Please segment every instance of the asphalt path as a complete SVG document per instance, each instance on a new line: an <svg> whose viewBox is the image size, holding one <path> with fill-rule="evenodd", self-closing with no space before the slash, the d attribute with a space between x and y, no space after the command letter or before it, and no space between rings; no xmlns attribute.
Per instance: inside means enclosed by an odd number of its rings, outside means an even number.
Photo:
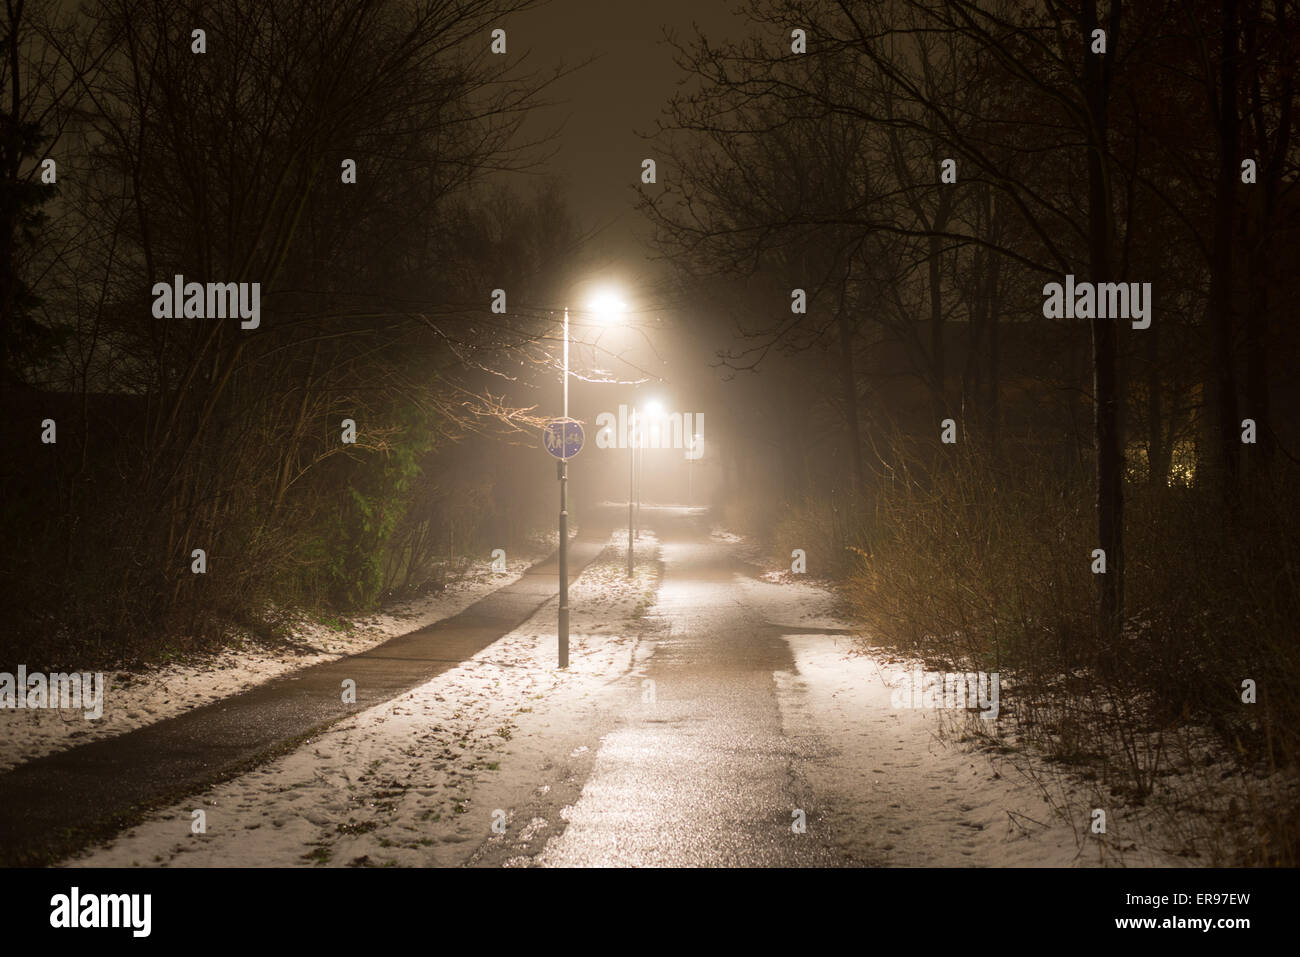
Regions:
<svg viewBox="0 0 1300 957"><path fill-rule="evenodd" d="M469 862L475 866L702 866L825 867L855 863L817 839L815 823L824 811L799 774L808 735L786 733L773 674L796 670L789 646L781 637L799 629L772 623L745 601L740 579L754 571L736 558L734 547L711 540L707 518L701 511L665 507L645 510L641 524L654 530L662 546L663 575L657 601L649 613L655 618L654 650L642 675L653 682L653 704L610 711L601 725L590 729L600 742L574 759L557 758L556 783L517 816L532 823L518 839L488 838Z"/></svg>
<svg viewBox="0 0 1300 957"><path fill-rule="evenodd" d="M348 716L401 695L466 660L523 623L558 594L557 555L531 566L520 579L495 591L454 616L349 657L303 669L250 690L139 729L39 758L0 775L0 866L49 864L142 819L150 809L168 804L249 769L288 750L312 734ZM569 550L570 582L601 552L611 532L616 510L604 509L589 514ZM355 681L355 703L344 703L343 682Z"/></svg>

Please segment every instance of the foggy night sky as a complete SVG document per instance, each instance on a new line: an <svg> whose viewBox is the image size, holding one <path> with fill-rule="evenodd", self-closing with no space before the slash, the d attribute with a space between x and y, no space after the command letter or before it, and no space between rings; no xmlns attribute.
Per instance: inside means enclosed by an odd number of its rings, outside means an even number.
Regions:
<svg viewBox="0 0 1300 957"><path fill-rule="evenodd" d="M545 71L562 62L570 67L596 55L597 60L558 81L544 96L555 104L530 116L522 131L525 137L564 123L550 149L558 151L540 171L558 177L579 225L585 229L605 227L594 243L600 260L608 257L624 268L644 261L647 251L640 241L650 232L634 207L641 160L654 155L650 143L637 134L652 134L665 102L675 93L680 72L673 63L674 50L662 40L665 25L687 42L696 23L711 39L722 36L735 21L730 12L735 0L557 0L510 18L505 24L511 57L529 50L527 69ZM659 182L672 173L661 164Z"/></svg>

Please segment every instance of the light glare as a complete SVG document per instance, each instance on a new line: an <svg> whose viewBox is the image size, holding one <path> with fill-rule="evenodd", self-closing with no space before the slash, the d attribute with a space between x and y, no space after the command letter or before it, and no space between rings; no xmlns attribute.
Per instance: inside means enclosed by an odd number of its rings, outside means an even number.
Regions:
<svg viewBox="0 0 1300 957"><path fill-rule="evenodd" d="M598 317L604 320L615 319L627 309L627 305L616 295L611 292L602 292L593 297L588 304L588 309Z"/></svg>

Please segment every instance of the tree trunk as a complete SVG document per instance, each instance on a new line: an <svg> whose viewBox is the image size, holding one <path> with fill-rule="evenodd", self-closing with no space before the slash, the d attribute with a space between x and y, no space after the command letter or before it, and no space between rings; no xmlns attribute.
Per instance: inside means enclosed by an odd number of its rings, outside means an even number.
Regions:
<svg viewBox="0 0 1300 957"><path fill-rule="evenodd" d="M1273 145L1265 159L1268 138L1265 117L1266 101L1261 86L1256 35L1263 4L1256 1L1247 18L1245 48L1255 60L1251 65L1251 111L1254 122L1256 151L1262 197L1256 208L1255 230L1250 238L1248 266L1250 295L1245 325L1246 375L1246 415L1255 420L1257 445L1251 457L1254 471L1268 470L1276 450L1272 424L1269 382L1268 291L1274 276L1267 240L1273 229L1282 177L1290 147L1293 116L1294 70L1283 71L1278 93L1278 114ZM1275 24L1277 35L1289 36L1286 0L1275 2Z"/></svg>
<svg viewBox="0 0 1300 957"><path fill-rule="evenodd" d="M1232 301L1233 277L1233 230L1238 172L1239 121L1236 95L1238 42L1237 0L1222 0L1220 83L1216 123L1220 157L1216 189L1210 287L1210 312L1211 354L1214 365L1214 411L1216 422L1216 478L1221 496L1230 515L1235 513L1238 500L1240 449ZM1211 102L1214 97L1211 83Z"/></svg>
<svg viewBox="0 0 1300 957"><path fill-rule="evenodd" d="M987 264L987 284L986 288L989 347L989 369L987 418L988 422L989 445L994 453L998 452L1000 437L1000 405L999 396L1000 374L999 311L1000 293L999 293L1001 257L989 256Z"/></svg>
<svg viewBox="0 0 1300 957"><path fill-rule="evenodd" d="M837 319L840 353L840 368L842 399L845 405L846 433L850 455L852 479L853 499L861 492L864 480L863 461L854 359L854 331L851 317L842 303Z"/></svg>
<svg viewBox="0 0 1300 957"><path fill-rule="evenodd" d="M1160 324L1152 323L1151 327L1143 333L1146 337L1147 381L1147 440L1148 483L1151 488L1158 489L1164 485L1168 474L1168 451L1164 438L1161 369L1159 359L1159 336Z"/></svg>
<svg viewBox="0 0 1300 957"><path fill-rule="evenodd" d="M932 234L929 238L928 260L931 330L931 358L936 420L947 417L948 409L946 394L946 362L941 282L941 238ZM934 233L944 230L951 212L952 203L950 190L941 189L932 228Z"/></svg>
<svg viewBox="0 0 1300 957"><path fill-rule="evenodd" d="M1097 575L1097 635L1101 649L1112 647L1122 628L1124 565L1123 540L1123 449L1119 416L1116 319L1090 319L1093 358L1094 432L1096 451L1096 509L1098 544L1106 554L1106 573ZM1097 0L1085 0L1082 10L1083 35L1085 39L1084 89L1091 126L1088 156L1089 192L1089 247L1090 281L1098 283L1111 281L1110 249L1113 232L1113 208L1105 154L1108 129L1108 98L1112 58L1116 55L1122 0L1112 0L1107 35L1107 54L1092 54L1086 42L1098 25Z"/></svg>

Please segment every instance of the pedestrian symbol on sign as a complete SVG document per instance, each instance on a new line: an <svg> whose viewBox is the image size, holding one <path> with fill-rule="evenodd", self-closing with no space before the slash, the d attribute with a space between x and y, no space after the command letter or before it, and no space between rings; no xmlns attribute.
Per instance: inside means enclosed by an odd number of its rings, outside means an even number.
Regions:
<svg viewBox="0 0 1300 957"><path fill-rule="evenodd" d="M557 459L566 460L577 455L584 443L584 433L581 425L577 420L565 418L551 420L546 426L543 435L544 446L547 452Z"/></svg>

